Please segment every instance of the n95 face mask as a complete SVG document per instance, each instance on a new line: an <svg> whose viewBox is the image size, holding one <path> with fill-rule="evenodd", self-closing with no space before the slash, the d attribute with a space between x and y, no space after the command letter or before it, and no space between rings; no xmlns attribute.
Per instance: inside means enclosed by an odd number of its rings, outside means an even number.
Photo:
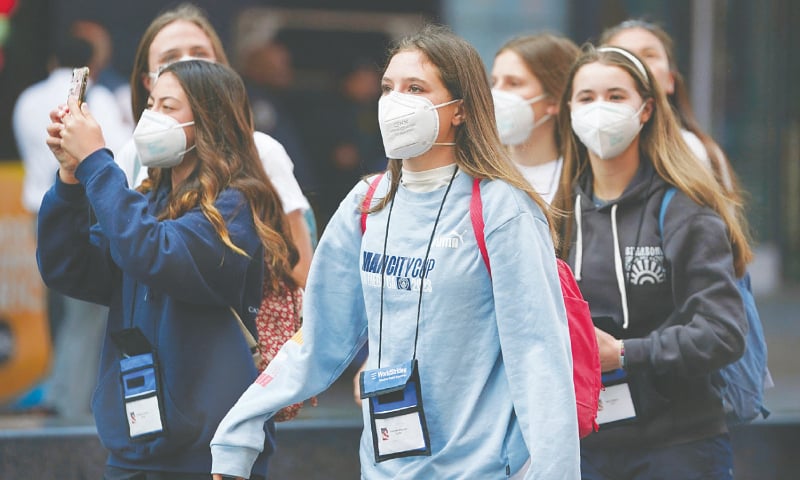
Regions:
<svg viewBox="0 0 800 480"><path fill-rule="evenodd" d="M545 98L547 95L540 95L528 100L517 94L497 89L491 89L494 103L497 128L501 142L505 145L518 145L527 140L534 128L550 118L550 115L546 115L537 122L531 105Z"/></svg>
<svg viewBox="0 0 800 480"><path fill-rule="evenodd" d="M631 143L638 134L642 127L639 116L644 107L645 103L637 110L627 104L602 101L599 100L573 109L571 113L572 130L589 150L602 159L611 159L621 154Z"/></svg>
<svg viewBox="0 0 800 480"><path fill-rule="evenodd" d="M195 147L186 148L186 138L183 127L193 125L194 121L180 124L173 117L151 110L145 110L142 114L133 134L135 145L140 159L143 166L157 168L170 168L180 164L185 153Z"/></svg>
<svg viewBox="0 0 800 480"><path fill-rule="evenodd" d="M417 95L392 92L380 98L378 108L379 125L386 155L391 159L404 159L416 157L425 153L434 145L454 145L451 143L435 143L439 130L439 119L437 109L461 100L457 99L434 106L430 99Z"/></svg>

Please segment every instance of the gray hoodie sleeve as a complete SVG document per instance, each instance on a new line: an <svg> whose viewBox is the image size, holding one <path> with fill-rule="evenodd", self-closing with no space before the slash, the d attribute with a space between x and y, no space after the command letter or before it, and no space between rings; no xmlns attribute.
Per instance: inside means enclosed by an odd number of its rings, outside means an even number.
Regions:
<svg viewBox="0 0 800 480"><path fill-rule="evenodd" d="M670 265L675 309L662 326L643 338L625 340L625 361L627 370L684 376L706 375L738 359L743 354L747 325L743 302L736 285L732 251L726 226L720 217L709 209L700 207L679 192L669 206L665 215L663 238L664 254Z"/></svg>

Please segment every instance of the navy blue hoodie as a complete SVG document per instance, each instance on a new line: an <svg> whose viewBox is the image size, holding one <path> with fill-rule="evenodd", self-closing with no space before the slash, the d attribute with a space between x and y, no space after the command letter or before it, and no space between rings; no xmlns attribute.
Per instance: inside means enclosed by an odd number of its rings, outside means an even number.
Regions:
<svg viewBox="0 0 800 480"><path fill-rule="evenodd" d="M600 426L600 431L585 438L581 447L655 446L687 442L710 437L726 431L723 407L711 374L742 355L747 325L743 302L736 285L732 251L725 224L716 213L695 203L679 190L666 210L663 233L659 229L659 215L664 194L669 185L657 174L649 161L643 160L635 176L619 198L605 205L594 205L590 170L582 177L574 192L577 198L569 260L597 326L625 341L625 368L631 380L631 390L641 414L638 423L621 426Z"/></svg>
<svg viewBox="0 0 800 480"><path fill-rule="evenodd" d="M76 169L77 185L63 184L59 179L44 197L38 220L38 264L47 286L73 297L110 306L97 387L91 402L101 443L110 451L108 464L123 468L208 474L212 466L208 444L220 420L257 375L248 347L230 308L234 308L254 333L254 317L261 300L264 249L254 227L251 209L240 192L226 188L213 203L226 223L232 242L248 254L244 257L226 246L198 207L173 220L156 220L170 194L168 187L145 196L127 188L124 172L115 164L110 151L101 149L88 156ZM147 441L130 440L122 392L119 362L123 355L109 336L120 329L138 327L156 351L161 388L161 400L167 434ZM266 424L265 447L253 472L266 475L267 456L274 450L274 424ZM98 223L92 227L92 211Z"/></svg>

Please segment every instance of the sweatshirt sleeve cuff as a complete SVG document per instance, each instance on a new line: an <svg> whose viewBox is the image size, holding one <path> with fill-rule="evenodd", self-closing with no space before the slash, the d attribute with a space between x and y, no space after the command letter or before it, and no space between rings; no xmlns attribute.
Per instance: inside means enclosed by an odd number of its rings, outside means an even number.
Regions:
<svg viewBox="0 0 800 480"><path fill-rule="evenodd" d="M84 185L102 168L110 162L114 162L112 152L106 148L101 148L87 156L78 166L75 172L76 178Z"/></svg>
<svg viewBox="0 0 800 480"><path fill-rule="evenodd" d="M73 184L64 183L60 178L58 172L56 172L55 190L58 197L69 202L73 202L81 200L85 200L85 189L81 183Z"/></svg>
<svg viewBox="0 0 800 480"><path fill-rule="evenodd" d="M245 447L218 445L211 445L212 463L211 474L220 474L245 478L250 478L252 467L261 451Z"/></svg>
<svg viewBox="0 0 800 480"><path fill-rule="evenodd" d="M624 339L625 357L625 371L639 371L644 370L647 360L647 353L645 349L646 340L634 337L634 339Z"/></svg>

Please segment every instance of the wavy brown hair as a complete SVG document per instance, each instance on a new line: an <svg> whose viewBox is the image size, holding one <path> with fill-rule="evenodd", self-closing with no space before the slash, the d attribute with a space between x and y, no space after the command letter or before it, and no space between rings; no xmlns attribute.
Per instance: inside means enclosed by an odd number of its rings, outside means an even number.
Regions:
<svg viewBox="0 0 800 480"><path fill-rule="evenodd" d="M732 204L721 185L715 181L711 172L704 168L697 168L697 160L681 136L679 126L666 97L645 62L640 62L646 75L625 55L613 50L598 51L592 44L586 44L571 70L560 106L559 121L564 132L570 132L565 136L563 174L559 191L554 201L558 208L570 212L559 222L559 231L566 235L559 254L563 258L568 257L574 215L573 208L575 197L572 187L587 169L591 169L587 149L572 131L570 105L575 74L585 65L597 62L622 69L633 79L637 90L644 102L652 100L653 114L640 130L639 153L651 161L657 174L669 184L679 189L696 203L711 208L720 216L726 225L733 252L736 274L740 276L744 274L746 266L752 259L747 227L740 204Z"/></svg>
<svg viewBox="0 0 800 480"><path fill-rule="evenodd" d="M474 178L487 179L500 179L525 192L535 201L547 218L553 242L557 244L557 238L548 206L512 164L499 138L495 123L494 110L489 81L484 64L474 47L444 26L428 25L417 33L400 40L391 47L386 64L398 53L404 51L417 51L423 54L432 65L436 67L440 78L453 99L462 99L461 107L466 120L457 127L455 138L456 162L459 168ZM400 181L402 164L401 159L389 159L387 169L390 173L391 183L388 194L371 211L381 210L394 198Z"/></svg>
<svg viewBox="0 0 800 480"><path fill-rule="evenodd" d="M184 21L193 23L207 34L216 57L215 62L228 65L228 60L219 37L203 10L191 3L183 3L174 8L163 12L150 23L141 38L135 54L133 67L130 79L131 91L131 103L133 118L138 120L142 113L146 109L149 93L144 86L143 82L149 71L149 49L154 39L163 28L176 21Z"/></svg>
<svg viewBox="0 0 800 480"><path fill-rule="evenodd" d="M251 210L256 231L264 247L266 268L265 282L271 282L271 291L277 291L280 279L292 285L291 270L299 259L279 196L265 172L261 163L254 143L252 114L244 85L239 75L227 66L200 60L175 62L164 68L160 75L169 73L175 76L186 94L194 119L197 165L190 175L170 194L167 206L158 219L176 219L191 209L199 207L226 245L237 254L247 255L231 241L224 219L213 204L224 189L232 188L241 192ZM156 191L162 186L171 184L171 168L149 168L147 178L138 189L144 193Z"/></svg>

